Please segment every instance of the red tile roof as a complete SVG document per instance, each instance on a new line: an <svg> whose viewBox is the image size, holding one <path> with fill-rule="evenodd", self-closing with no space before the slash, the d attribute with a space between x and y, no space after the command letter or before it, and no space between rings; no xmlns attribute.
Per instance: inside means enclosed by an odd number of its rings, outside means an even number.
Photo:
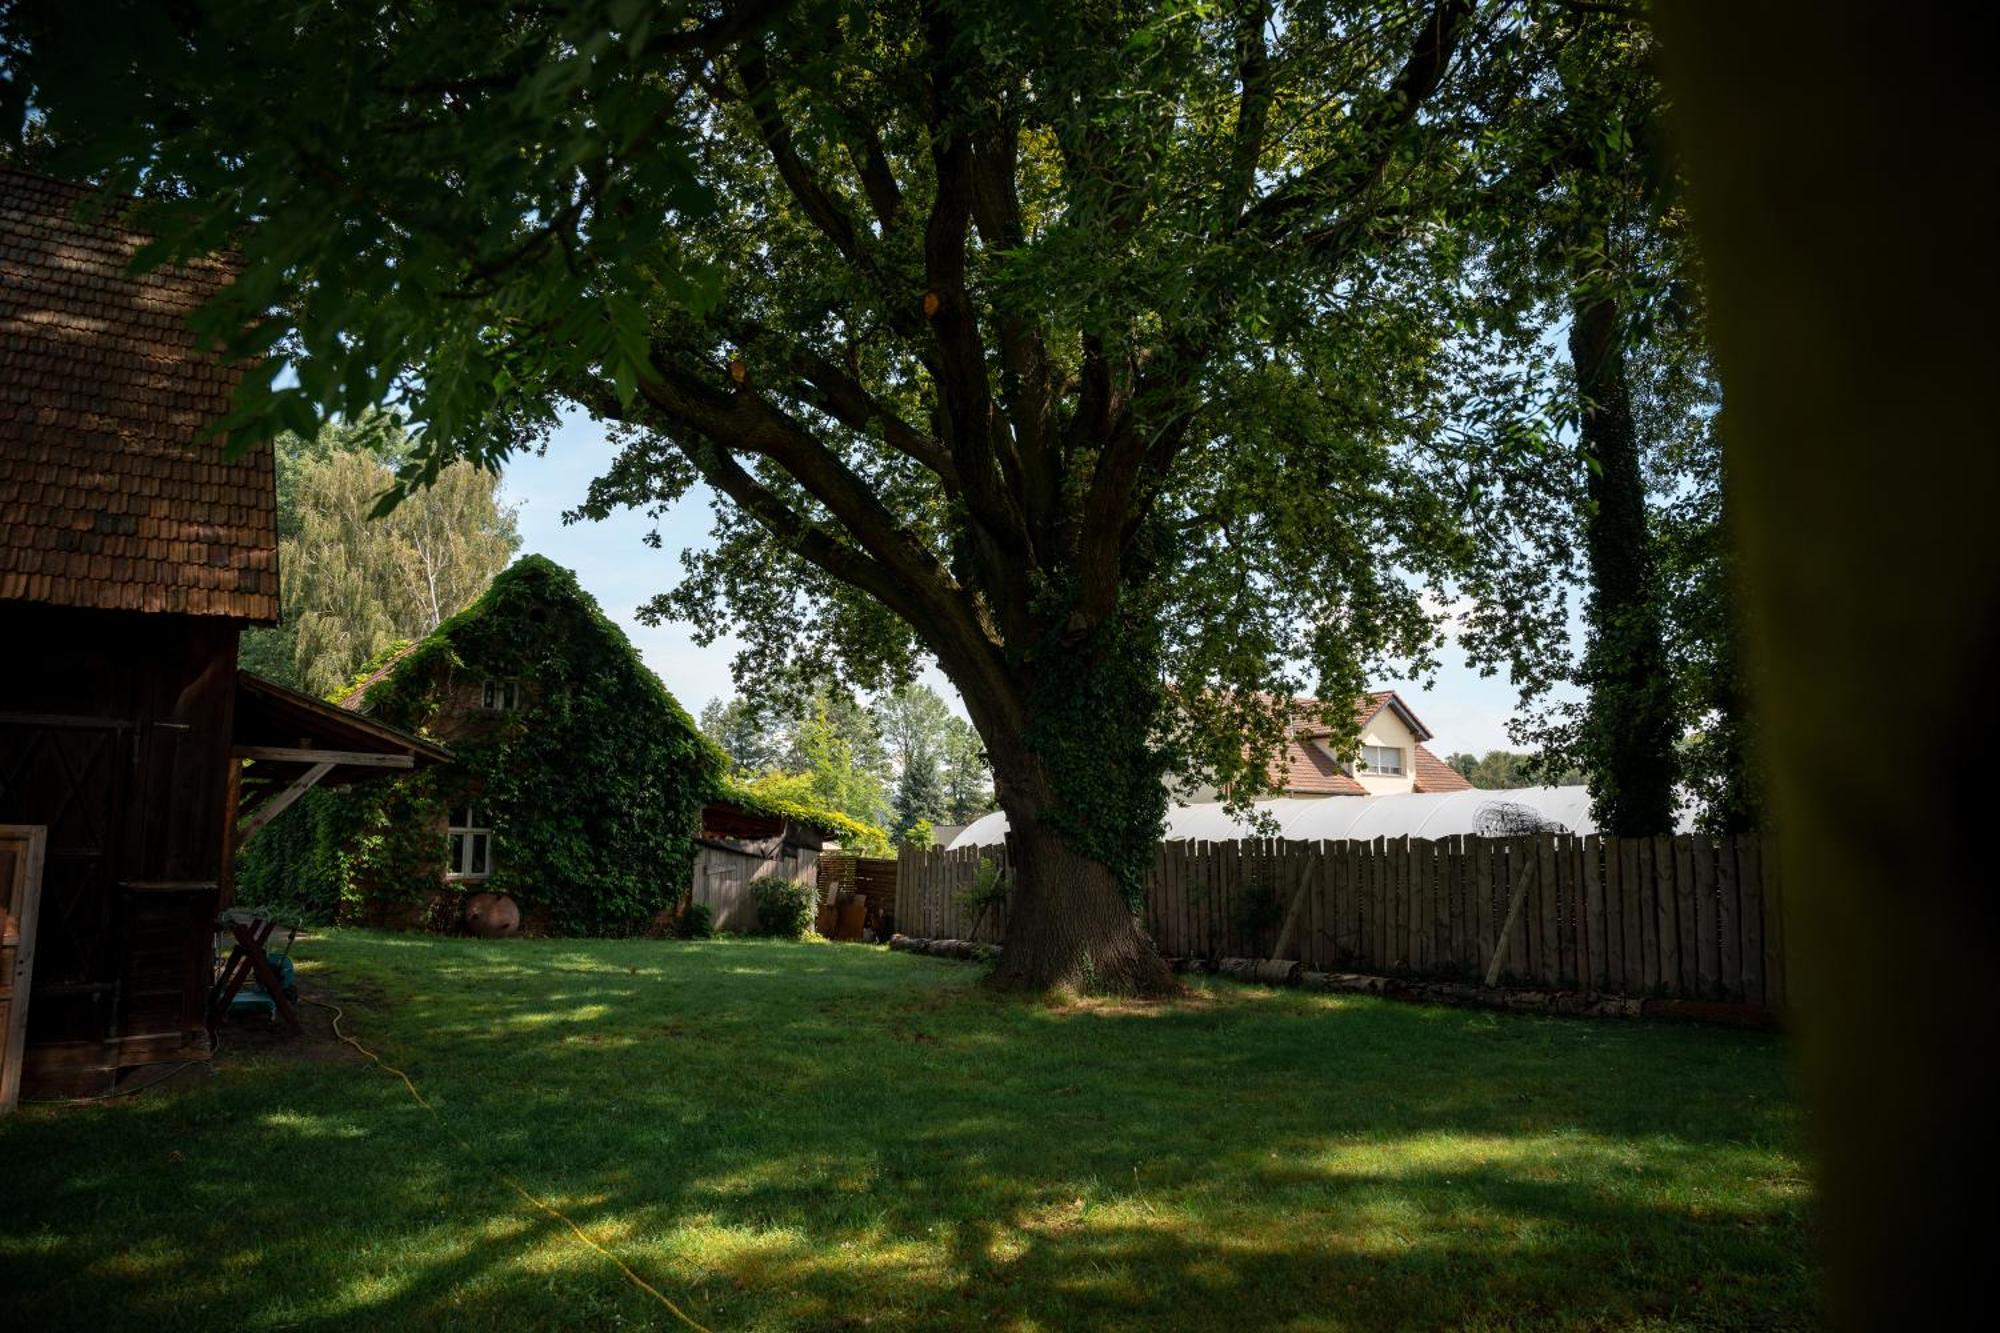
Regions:
<svg viewBox="0 0 2000 1333"><path fill-rule="evenodd" d="M1415 747L1413 770L1414 791L1422 793L1448 792L1472 789L1472 783L1422 745L1418 743Z"/></svg>
<svg viewBox="0 0 2000 1333"><path fill-rule="evenodd" d="M253 448L232 462L202 430L226 412L244 367L227 365L198 346L185 317L231 279L231 267L214 258L133 278L125 266L146 237L106 219L78 223L70 214L89 189L0 168L0 598L93 608L227 616L255 623L275 622L279 609L274 474L270 447Z"/></svg>
<svg viewBox="0 0 2000 1333"><path fill-rule="evenodd" d="M1343 770L1326 748L1317 740L1295 731L1288 739L1285 755L1281 761L1285 766L1282 789L1287 795L1367 795L1366 789Z"/></svg>
<svg viewBox="0 0 2000 1333"><path fill-rule="evenodd" d="M1303 697L1295 701L1296 720L1290 725L1285 754L1273 767L1278 786L1289 795L1367 795L1367 789L1341 768L1321 741L1331 730L1318 718L1319 702ZM1415 747L1412 769L1414 791L1423 792L1466 790L1471 785L1419 743ZM1375 691L1362 696L1355 702L1355 726L1361 729L1385 708L1393 706L1420 742L1433 736L1394 691Z"/></svg>

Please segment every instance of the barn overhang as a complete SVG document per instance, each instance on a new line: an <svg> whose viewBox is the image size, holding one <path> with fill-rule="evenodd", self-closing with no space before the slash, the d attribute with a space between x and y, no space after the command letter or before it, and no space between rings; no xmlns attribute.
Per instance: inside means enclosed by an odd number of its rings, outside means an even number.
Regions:
<svg viewBox="0 0 2000 1333"><path fill-rule="evenodd" d="M236 819L235 845L239 847L315 785L341 786L406 773L450 761L452 755L440 745L239 669L231 740L233 803Z"/></svg>

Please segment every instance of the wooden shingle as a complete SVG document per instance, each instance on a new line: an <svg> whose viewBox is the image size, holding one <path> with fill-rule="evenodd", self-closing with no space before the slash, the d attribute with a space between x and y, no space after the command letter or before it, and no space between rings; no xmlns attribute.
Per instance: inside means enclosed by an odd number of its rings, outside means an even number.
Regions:
<svg viewBox="0 0 2000 1333"><path fill-rule="evenodd" d="M139 609L274 623L279 612L273 455L267 444L227 460L218 439L201 432L225 414L244 367L228 365L197 343L186 317L232 278L228 264L212 259L132 277L126 267L145 237L107 217L78 222L74 210L90 189L0 168L0 517L0 598L102 609Z"/></svg>

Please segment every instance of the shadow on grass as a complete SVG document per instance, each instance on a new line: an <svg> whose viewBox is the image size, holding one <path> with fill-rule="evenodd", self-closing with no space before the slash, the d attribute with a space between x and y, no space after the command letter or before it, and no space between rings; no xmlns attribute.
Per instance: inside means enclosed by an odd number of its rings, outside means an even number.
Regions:
<svg viewBox="0 0 2000 1333"><path fill-rule="evenodd" d="M1047 1010L990 1000L964 966L835 946L456 941L344 935L308 950L309 972L352 994L347 1027L412 1074L476 1152L462 1153L395 1083L373 1070L251 1061L182 1096L24 1118L0 1132L17 1206L0 1220L0 1264L35 1281L0 1285L0 1323L10 1327L157 1326L606 1327L665 1315L553 1221L528 1209L490 1173L514 1173L714 1327L1335 1327L1781 1325L1808 1320L1805 1205L1778 1048L1762 1036L1424 1010L1369 1000L1218 989L1183 1006Z"/></svg>

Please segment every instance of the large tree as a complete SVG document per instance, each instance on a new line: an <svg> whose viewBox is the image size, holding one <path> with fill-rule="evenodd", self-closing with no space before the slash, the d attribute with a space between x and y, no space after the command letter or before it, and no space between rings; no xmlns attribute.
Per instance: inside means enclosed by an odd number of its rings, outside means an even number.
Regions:
<svg viewBox="0 0 2000 1333"><path fill-rule="evenodd" d="M462 462L442 469L435 482L384 516L373 513L408 443L390 423L374 422L364 427L328 427L309 439L287 434L277 440L278 522L283 583L282 618L280 625L247 633L243 646L244 665L307 692L325 695L345 684L362 665L399 641L420 639L482 592L520 546L515 513L499 501L496 476Z"/></svg>
<svg viewBox="0 0 2000 1333"><path fill-rule="evenodd" d="M1003 986L1172 989L1127 897L1156 840L1169 772L1205 772L1243 792L1262 783L1295 694L1314 688L1333 726L1385 656L1423 664L1438 641L1431 605L1464 595L1517 656L1557 626L1535 549L1543 455L1507 410L1520 360L1469 306L1452 216L1479 179L1468 158L1494 135L1530 14L1473 0L1178 6L1130 0L655 5L607 0L552 6L275 7L230 0L165 7L132 0L82 22L70 7L26 0L5 37L9 88L80 169L169 198L148 210L164 257L233 243L244 273L206 326L298 378L251 377L232 431L395 401L423 431L404 480L421 485L454 456L496 461L576 401L620 428L624 449L583 509L666 505L702 482L720 498L715 544L655 609L745 637L745 666L832 673L867 688L904 681L928 654L956 684L989 756L1017 858Z"/></svg>
<svg viewBox="0 0 2000 1333"><path fill-rule="evenodd" d="M1732 832L1755 826L1757 803L1748 758L1751 730L1739 677L1731 567L1722 524L1721 395L1709 355L1701 270L1692 246L1680 167L1664 132L1665 98L1654 66L1655 40L1641 11L1610 6L1557 6L1537 33L1512 132L1493 145L1497 188L1467 221L1490 245L1477 269L1561 351L1549 416L1575 445L1576 577L1586 590L1582 653L1566 670L1529 681L1531 697L1562 678L1578 688L1579 699L1535 706L1517 725L1517 736L1541 747L1534 766L1546 780L1567 767L1583 771L1600 828L1641 837L1671 830L1683 787L1696 799L1705 825Z"/></svg>

